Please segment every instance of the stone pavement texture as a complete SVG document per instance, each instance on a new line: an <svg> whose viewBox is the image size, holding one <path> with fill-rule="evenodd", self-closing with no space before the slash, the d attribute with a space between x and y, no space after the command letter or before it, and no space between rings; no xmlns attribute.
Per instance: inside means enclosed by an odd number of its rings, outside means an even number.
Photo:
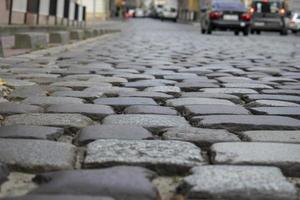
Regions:
<svg viewBox="0 0 300 200"><path fill-rule="evenodd" d="M93 39L65 51L50 49L0 60L0 78L6 82L0 84L0 198L11 200L69 200L186 200L206 199L215 200L295 200L300 198L300 71L299 36L282 37L269 33L257 35L235 37L230 33L215 33L210 36L202 35L196 26L140 19L122 23L122 32Z"/></svg>

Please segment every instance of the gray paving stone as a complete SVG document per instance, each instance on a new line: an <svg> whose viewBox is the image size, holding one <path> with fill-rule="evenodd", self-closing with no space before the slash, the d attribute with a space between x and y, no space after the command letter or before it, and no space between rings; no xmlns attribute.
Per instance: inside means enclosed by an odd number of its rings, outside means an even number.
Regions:
<svg viewBox="0 0 300 200"><path fill-rule="evenodd" d="M141 74L124 74L124 73L117 76L121 77L127 79L127 80L133 82L131 81L147 80L151 80L155 79L155 77L151 75Z"/></svg>
<svg viewBox="0 0 300 200"><path fill-rule="evenodd" d="M290 129L294 130L296 129L300 129L300 121L292 118L279 116L272 116L252 115L211 115L207 116L192 117L192 123L200 127L215 128L223 128L237 131L242 130L269 129L267 130Z"/></svg>
<svg viewBox="0 0 300 200"><path fill-rule="evenodd" d="M129 87L141 89L144 89L148 87L162 86L165 85L164 83L153 80L140 80L142 81L130 82L122 84L126 87Z"/></svg>
<svg viewBox="0 0 300 200"><path fill-rule="evenodd" d="M202 104L209 105L207 104L216 105L233 105L235 104L227 100L221 99L205 98L201 98L189 97L187 98L182 98L170 99L166 101L166 105L170 106L179 107L190 105L204 105Z"/></svg>
<svg viewBox="0 0 300 200"><path fill-rule="evenodd" d="M107 96L118 96L119 93L123 93L136 92L136 89L134 88L130 88L114 87L89 87L91 88L87 88L83 91L88 91L99 92L103 93Z"/></svg>
<svg viewBox="0 0 300 200"><path fill-rule="evenodd" d="M89 168L116 164L119 165L139 165L148 167L154 169L160 173L177 173L183 172L187 169L205 162L201 155L201 150L193 144L187 142L175 141L144 140L136 141L138 140L97 140L89 144L88 143L86 157L84 161L84 165Z"/></svg>
<svg viewBox="0 0 300 200"><path fill-rule="evenodd" d="M107 105L114 106L119 106L124 107L134 105L157 105L155 101L154 100L150 98L134 97L114 97L110 98L99 98L94 101L95 104Z"/></svg>
<svg viewBox="0 0 300 200"><path fill-rule="evenodd" d="M129 114L152 114L169 115L177 115L177 111L173 108L169 107L157 106L149 106L140 105L136 106L132 106L128 107L124 110L124 113Z"/></svg>
<svg viewBox="0 0 300 200"><path fill-rule="evenodd" d="M231 133L226 130L218 129L205 129L189 127L187 128L172 128L166 129L166 131L167 132L163 133L163 139L168 140L177 140L190 142L194 143L202 148L206 148L212 144L214 143L223 142L231 142L240 141L240 139L235 135Z"/></svg>
<svg viewBox="0 0 300 200"><path fill-rule="evenodd" d="M256 100L254 101L249 103L248 105L251 106L272 106L277 107L275 106L282 107L291 107L300 106L300 104L298 104L290 102L285 101L271 100Z"/></svg>
<svg viewBox="0 0 300 200"><path fill-rule="evenodd" d="M83 103L83 100L79 98L69 97L46 97L32 96L34 97L29 97L22 101L24 103L36 105L47 106L47 105L60 104L79 104Z"/></svg>
<svg viewBox="0 0 300 200"><path fill-rule="evenodd" d="M8 117L4 120L3 124L7 126L10 125L27 125L46 126L54 126L68 128L82 128L92 124L94 122L89 118L80 114L53 114L39 113L37 114L24 114L12 115Z"/></svg>
<svg viewBox="0 0 300 200"><path fill-rule="evenodd" d="M69 144L50 141L40 140L16 139L0 139L0 162L6 163L10 168L23 171L30 172L49 171L67 169L72 169L75 161L75 147Z"/></svg>
<svg viewBox="0 0 300 200"><path fill-rule="evenodd" d="M103 93L99 92L87 91L59 91L55 92L51 94L52 96L65 97L69 97L82 98L90 100L92 100L100 97L103 96Z"/></svg>
<svg viewBox="0 0 300 200"><path fill-rule="evenodd" d="M14 88L22 87L31 86L36 86L37 84L33 82L25 80L11 79L5 79L7 87L8 86Z"/></svg>
<svg viewBox="0 0 300 200"><path fill-rule="evenodd" d="M236 143L229 142L223 143L213 144L211 148L212 157L211 158L213 163L216 164L244 165L258 165L275 166L281 168L284 174L288 176L300 176L300 154L298 153L300 150L300 145L296 144L270 143L250 142Z"/></svg>
<svg viewBox="0 0 300 200"><path fill-rule="evenodd" d="M216 79L224 83L235 83L233 84L240 83L248 83L253 81L252 79L245 77L229 76L231 77L219 77Z"/></svg>
<svg viewBox="0 0 300 200"><path fill-rule="evenodd" d="M300 95L300 90L295 90L279 89L266 89L261 91L263 92L261 93L268 94L275 94L273 95L277 94L294 95Z"/></svg>
<svg viewBox="0 0 300 200"><path fill-rule="evenodd" d="M254 94L258 93L258 92L252 89L244 88L203 88L205 89L200 89L201 92L210 93L215 93L232 94L240 95L249 94Z"/></svg>
<svg viewBox="0 0 300 200"><path fill-rule="evenodd" d="M300 142L300 131L274 131L263 130L259 131L248 131L241 133L241 136L247 140L247 141L256 142L269 142L288 143L295 143L299 144Z"/></svg>
<svg viewBox="0 0 300 200"><path fill-rule="evenodd" d="M266 99L264 100L268 99L271 100L288 101L298 103L300 103L300 96L284 95L274 95L270 94L272 95L262 94L255 94L251 95L247 95L245 96L247 100L261 100Z"/></svg>
<svg viewBox="0 0 300 200"><path fill-rule="evenodd" d="M182 80L197 78L199 77L198 75L190 73L177 73L179 74L167 75L162 78L166 79L179 81Z"/></svg>
<svg viewBox="0 0 300 200"><path fill-rule="evenodd" d="M218 105L204 104L202 105L192 105L184 106L184 112L185 114L190 116L191 114L192 116L199 115L215 115L220 114L243 115L250 114L249 111L241 106L235 105Z"/></svg>
<svg viewBox="0 0 300 200"><path fill-rule="evenodd" d="M0 187L1 185L1 184L8 180L8 177L9 173L8 169L6 165L0 162Z"/></svg>
<svg viewBox="0 0 300 200"><path fill-rule="evenodd" d="M55 74L39 73L31 73L27 74L28 73L24 74L20 74L16 75L16 78L21 79L48 79L46 78L50 79L54 79L53 80L57 79L60 75Z"/></svg>
<svg viewBox="0 0 300 200"><path fill-rule="evenodd" d="M144 90L147 92L160 92L170 94L179 94L181 91L179 87L173 86L157 86L153 87L149 87Z"/></svg>
<svg viewBox="0 0 300 200"><path fill-rule="evenodd" d="M109 106L104 105L86 104L59 104L55 105L52 105L48 107L47 106L46 112L53 113L77 113L81 114L86 115L94 119L100 119L100 120L107 116L115 113L113 109Z"/></svg>
<svg viewBox="0 0 300 200"><path fill-rule="evenodd" d="M176 84L176 86L180 88L181 90L186 91L197 91L202 88L219 88L219 85L217 85L213 83L208 83L197 81L191 82L193 81L187 81L185 82L181 82Z"/></svg>
<svg viewBox="0 0 300 200"><path fill-rule="evenodd" d="M255 113L261 114L274 115L279 115L293 117L299 118L300 116L300 107L258 107L256 108L251 108L251 111Z"/></svg>
<svg viewBox="0 0 300 200"><path fill-rule="evenodd" d="M117 200L127 199L130 200L155 200L160 198L157 190L151 182L155 175L152 171L138 167L121 166L119 167L115 167L103 169L87 170L78 170L62 171L42 174L35 177L35 182L42 184L36 189L31 192L32 195L42 194L46 195L60 195L64 194L73 195L81 195L102 196L109 196Z"/></svg>
<svg viewBox="0 0 300 200"><path fill-rule="evenodd" d="M210 93L198 92L183 92L182 94L181 92L181 97L190 97L207 98L211 98L222 99L226 99L231 101L235 103L241 103L242 101L238 96L227 94Z"/></svg>
<svg viewBox="0 0 300 200"><path fill-rule="evenodd" d="M69 87L75 89L84 89L90 87L111 87L111 85L110 83L106 83L97 81L64 81L62 82L57 82L50 85L52 86Z"/></svg>
<svg viewBox="0 0 300 200"><path fill-rule="evenodd" d="M27 195L25 196L17 197L5 198L2 200L114 200L113 198L109 197L93 196L73 195Z"/></svg>
<svg viewBox="0 0 300 200"><path fill-rule="evenodd" d="M0 103L0 114L11 114L28 113L36 113L43 112L43 108L39 107L40 106L36 106L25 104L21 104L9 102L4 102L6 103Z"/></svg>
<svg viewBox="0 0 300 200"><path fill-rule="evenodd" d="M91 126L81 129L80 134L79 132L78 142L81 144L86 144L95 140L100 139L110 139L131 140L136 140L149 139L153 138L152 134L147 130L143 128L138 126L120 125L94 125L96 126Z"/></svg>
<svg viewBox="0 0 300 200"><path fill-rule="evenodd" d="M89 79L89 81L101 82L108 83L116 83L121 84L119 83L124 83L128 82L125 78L117 77L107 77L101 76L103 77L94 77Z"/></svg>
<svg viewBox="0 0 300 200"><path fill-rule="evenodd" d="M245 83L239 82L241 83L227 83L222 85L226 88L243 88L258 89L272 89L272 87L268 85L263 84L251 83Z"/></svg>
<svg viewBox="0 0 300 200"><path fill-rule="evenodd" d="M214 200L216 199L237 200L235 199L244 200L297 200L297 191L294 185L288 182L288 180L284 177L279 169L274 167L248 166L203 166L192 168L192 175L184 178L184 182L179 188L187 193L187 199L210 199Z"/></svg>
<svg viewBox="0 0 300 200"><path fill-rule="evenodd" d="M62 134L63 136L64 130L61 128L50 127L42 126L32 126L16 125L13 125L9 126L4 126L0 127L0 138L11 138L38 139L42 139L57 140Z"/></svg>
<svg viewBox="0 0 300 200"><path fill-rule="evenodd" d="M296 82L296 80L294 79L283 77L279 77L267 76L259 79L263 81L274 82Z"/></svg>
<svg viewBox="0 0 300 200"><path fill-rule="evenodd" d="M173 98L173 96L168 94L157 92L149 92L137 91L135 92L120 92L119 95L121 97L140 97L151 98L155 100L160 100L160 101L168 99Z"/></svg>
<svg viewBox="0 0 300 200"><path fill-rule="evenodd" d="M106 117L103 121L104 124L126 125L133 125L142 126L142 127L151 129L155 130L164 128L175 127L183 127L190 126L186 120L182 117L179 116L163 115L139 114L127 114L123 115L111 115Z"/></svg>

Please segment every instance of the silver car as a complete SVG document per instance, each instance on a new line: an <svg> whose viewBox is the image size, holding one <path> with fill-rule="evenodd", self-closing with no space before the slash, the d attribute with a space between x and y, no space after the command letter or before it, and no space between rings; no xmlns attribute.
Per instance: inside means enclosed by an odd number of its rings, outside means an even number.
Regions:
<svg viewBox="0 0 300 200"><path fill-rule="evenodd" d="M300 31L300 12L297 12L293 13L288 25L289 29L294 33L296 33Z"/></svg>

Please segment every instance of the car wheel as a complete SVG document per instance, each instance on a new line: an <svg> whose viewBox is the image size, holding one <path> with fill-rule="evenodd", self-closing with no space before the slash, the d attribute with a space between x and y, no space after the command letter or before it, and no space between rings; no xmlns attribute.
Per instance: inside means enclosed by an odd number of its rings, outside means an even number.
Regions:
<svg viewBox="0 0 300 200"><path fill-rule="evenodd" d="M293 35L294 34L297 34L297 30L292 30Z"/></svg>
<svg viewBox="0 0 300 200"><path fill-rule="evenodd" d="M256 32L253 30L251 30L250 33L253 34Z"/></svg>
<svg viewBox="0 0 300 200"><path fill-rule="evenodd" d="M256 34L259 35L261 34L261 31L260 30L256 30Z"/></svg>
<svg viewBox="0 0 300 200"><path fill-rule="evenodd" d="M234 31L234 35L238 36L239 35L239 31Z"/></svg>

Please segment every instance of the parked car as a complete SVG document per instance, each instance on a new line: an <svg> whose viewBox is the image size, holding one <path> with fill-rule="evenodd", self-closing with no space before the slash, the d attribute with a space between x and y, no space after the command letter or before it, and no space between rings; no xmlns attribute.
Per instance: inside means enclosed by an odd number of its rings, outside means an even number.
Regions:
<svg viewBox="0 0 300 200"><path fill-rule="evenodd" d="M300 31L300 12L294 12L292 15L291 20L290 18L289 23L288 25L290 30L294 33L296 33Z"/></svg>
<svg viewBox="0 0 300 200"><path fill-rule="evenodd" d="M141 8L136 8L135 11L135 15L133 15L137 18L141 18L145 16L145 13L143 9Z"/></svg>
<svg viewBox="0 0 300 200"><path fill-rule="evenodd" d="M273 31L280 32L281 35L287 35L288 33L288 28L286 23L287 11L286 7L285 2L284 0L254 0L252 3L250 11L252 15L252 18L253 22L251 28L251 33L255 33L260 34L261 31Z"/></svg>
<svg viewBox="0 0 300 200"><path fill-rule="evenodd" d="M249 33L251 21L251 16L246 7L240 0L212 0L201 9L201 15L200 19L201 27L201 31L204 35L205 33L210 34L216 30L227 30L234 31L235 35L238 35L241 31L246 37Z"/></svg>
<svg viewBox="0 0 300 200"><path fill-rule="evenodd" d="M161 19L164 20L173 20L175 22L177 21L178 13L178 4L177 0L166 0L161 13Z"/></svg>

